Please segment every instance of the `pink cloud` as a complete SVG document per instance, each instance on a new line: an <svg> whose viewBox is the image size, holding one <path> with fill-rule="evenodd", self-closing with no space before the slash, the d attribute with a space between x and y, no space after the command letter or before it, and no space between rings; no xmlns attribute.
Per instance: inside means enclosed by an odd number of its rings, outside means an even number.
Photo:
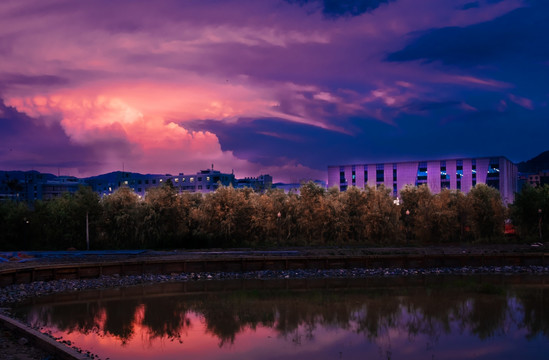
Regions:
<svg viewBox="0 0 549 360"><path fill-rule="evenodd" d="M480 6L464 11L456 10L462 2L399 0L379 7L371 14L334 21L323 18L322 13L287 2L218 2L214 8L202 2L167 1L152 5L147 1L135 1L131 3L58 1L49 3L30 1L0 3L0 49L5 56L0 57L1 74L23 74L28 77L48 76L39 84L7 83L0 89L7 103L26 113L41 124L59 124L73 143L97 148L105 169L117 168L123 160L137 171L173 172L192 171L215 162L250 176L262 171L287 172L296 178L318 173L294 159L284 168L263 168L224 149L217 134L206 131L191 131L187 123L199 120L212 120L235 124L239 118L275 118L343 134L353 134L344 118L360 116L391 124L413 99L431 99L433 84L454 84L468 88L506 89L510 84L416 62L386 63L386 54L403 47L410 39L408 35L439 27L466 26L492 19L523 5L523 1L513 0ZM509 94L509 100L528 108L528 100ZM125 147L102 149L104 142L125 143ZM462 102L461 109L474 111L467 103Z"/></svg>
<svg viewBox="0 0 549 360"><path fill-rule="evenodd" d="M514 95L515 94L509 94L508 96L511 101L529 110L533 110L534 108L533 101L527 98L522 97Z"/></svg>
<svg viewBox="0 0 549 360"><path fill-rule="evenodd" d="M323 177L323 171L317 171L290 161L287 165L267 167L238 158L230 151L223 151L216 135L207 131L189 131L181 125L156 115L149 115L141 110L157 110L156 107L143 106L143 109L137 108L120 98L113 98L103 95L95 97L76 97L72 95L54 95L50 97L15 98L8 100L8 104L39 119L59 119L60 124L72 142L82 145L99 147L98 151L104 172L120 169L122 162L129 171L167 173L192 172L209 167L212 162L217 168L230 173L235 168L238 176L256 176L260 173L274 173L285 174L286 179L300 179L312 176ZM106 139L117 139L128 144L131 150L128 154L127 148L101 150Z"/></svg>

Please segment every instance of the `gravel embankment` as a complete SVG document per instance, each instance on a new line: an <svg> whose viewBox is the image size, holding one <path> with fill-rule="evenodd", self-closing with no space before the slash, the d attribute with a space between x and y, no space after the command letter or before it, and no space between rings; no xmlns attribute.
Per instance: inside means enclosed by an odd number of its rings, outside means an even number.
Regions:
<svg viewBox="0 0 549 360"><path fill-rule="evenodd" d="M68 280L56 280L47 282L41 281L25 284L11 285L0 289L0 306L5 307L32 297L37 297L57 293L112 288L169 282L245 279L295 279L318 278L361 278L377 276L407 276L481 274L549 274L549 266L504 266L502 267L472 267L415 269L393 268L361 269L303 270L280 270L274 271L268 270L238 273L240 272L190 273L176 273L168 275L151 274L126 276L104 276L94 279Z"/></svg>

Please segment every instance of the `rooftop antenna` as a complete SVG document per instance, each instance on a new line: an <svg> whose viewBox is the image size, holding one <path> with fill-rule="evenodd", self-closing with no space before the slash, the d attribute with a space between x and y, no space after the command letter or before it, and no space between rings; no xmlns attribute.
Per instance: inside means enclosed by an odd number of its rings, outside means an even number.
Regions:
<svg viewBox="0 0 549 360"><path fill-rule="evenodd" d="M214 169L214 164L213 163L211 164L212 170L213 172Z"/></svg>

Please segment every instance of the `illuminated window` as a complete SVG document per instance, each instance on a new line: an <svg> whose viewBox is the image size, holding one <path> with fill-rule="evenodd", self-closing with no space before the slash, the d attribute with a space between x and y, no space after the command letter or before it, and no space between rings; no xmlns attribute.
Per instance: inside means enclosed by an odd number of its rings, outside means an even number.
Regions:
<svg viewBox="0 0 549 360"><path fill-rule="evenodd" d="M376 167L376 182L384 182L384 164L377 164Z"/></svg>
<svg viewBox="0 0 549 360"><path fill-rule="evenodd" d="M499 159L497 158L491 158L490 160L489 167L487 173L486 184L499 190L500 184L500 168Z"/></svg>
<svg viewBox="0 0 549 360"><path fill-rule="evenodd" d="M194 182L194 177L191 177L190 180L191 183Z"/></svg>
<svg viewBox="0 0 549 360"><path fill-rule="evenodd" d="M418 168L416 178L416 184L414 185L418 186L427 182L427 173L428 175L427 168L427 162L419 162L418 164Z"/></svg>

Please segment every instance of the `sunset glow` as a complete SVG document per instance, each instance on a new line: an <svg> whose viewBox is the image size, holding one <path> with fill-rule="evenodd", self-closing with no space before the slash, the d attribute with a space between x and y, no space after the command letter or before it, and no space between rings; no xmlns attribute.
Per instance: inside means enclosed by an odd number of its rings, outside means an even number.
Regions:
<svg viewBox="0 0 549 360"><path fill-rule="evenodd" d="M542 34L549 33L548 2L532 0L466 1L360 0L334 3L315 0L224 1L220 2L181 1L53 1L25 0L0 3L0 170L35 170L79 176L89 176L122 169L145 173L193 173L214 163L222 172L234 170L240 177L271 173L277 182L326 178L326 166L333 164L463 156L505 155L514 161L525 160L545 150L548 119L549 48Z"/></svg>

